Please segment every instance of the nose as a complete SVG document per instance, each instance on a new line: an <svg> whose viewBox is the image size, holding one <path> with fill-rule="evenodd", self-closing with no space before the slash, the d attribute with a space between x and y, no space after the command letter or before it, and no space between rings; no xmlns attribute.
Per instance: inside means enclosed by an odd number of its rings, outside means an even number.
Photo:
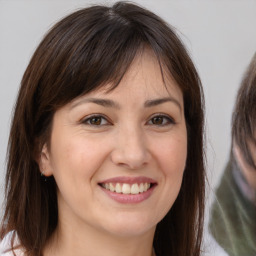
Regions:
<svg viewBox="0 0 256 256"><path fill-rule="evenodd" d="M116 138L115 144L115 148L113 150L111 154L111 158L113 162L117 165L122 166L129 169L138 169L144 167L149 162L150 158L150 154L147 146L146 139L141 129L137 128L130 128L119 132Z"/></svg>

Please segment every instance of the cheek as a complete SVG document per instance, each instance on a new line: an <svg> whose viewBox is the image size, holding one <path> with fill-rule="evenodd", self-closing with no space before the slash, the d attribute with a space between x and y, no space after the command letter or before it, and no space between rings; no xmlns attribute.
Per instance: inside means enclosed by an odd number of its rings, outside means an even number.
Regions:
<svg viewBox="0 0 256 256"><path fill-rule="evenodd" d="M179 193L183 177L183 175L186 163L187 153L187 141L186 136L181 136L180 138L175 136L175 137L169 139L163 140L163 142L156 148L155 155L158 162L157 163L162 175L159 188L161 192L161 195L158 200L158 209L161 209L158 216L160 220L164 217L173 205Z"/></svg>
<svg viewBox="0 0 256 256"><path fill-rule="evenodd" d="M94 139L83 136L72 136L68 135L59 137L56 134L52 142L52 152L51 159L53 168L54 176L58 175L60 173L70 175L74 178L78 175L78 178L82 176L88 180L100 166L102 162L105 158L107 154L108 149L103 145L109 145L106 143L101 143Z"/></svg>
<svg viewBox="0 0 256 256"><path fill-rule="evenodd" d="M96 184L93 178L100 166L105 156L106 150L102 147L100 143L94 143L90 140L76 137L62 137L61 142L56 135L54 143L53 143L51 159L52 163L53 175L56 181L59 192L59 199L63 205L63 200L75 208L77 204L81 206L86 198L92 196L93 189Z"/></svg>
<svg viewBox="0 0 256 256"><path fill-rule="evenodd" d="M162 144L156 149L157 159L158 159L158 163L161 167L162 171L164 172L165 176L182 176L185 168L187 156L187 141L186 136L182 136L180 137L172 138L164 140Z"/></svg>

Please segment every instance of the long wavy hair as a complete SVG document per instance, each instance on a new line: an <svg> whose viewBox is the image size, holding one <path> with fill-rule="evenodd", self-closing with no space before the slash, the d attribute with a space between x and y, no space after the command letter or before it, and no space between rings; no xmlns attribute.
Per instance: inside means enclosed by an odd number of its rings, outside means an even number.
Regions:
<svg viewBox="0 0 256 256"><path fill-rule="evenodd" d="M196 70L184 46L173 28L155 14L132 3L118 2L111 7L103 6L93 6L76 11L58 22L46 35L36 50L23 76L13 116L8 147L8 159L6 178L6 199L5 211L1 229L1 239L9 232L14 230L19 239L21 247L25 249L27 255L40 256L47 241L58 225L58 214L56 190L56 183L52 176L46 183L41 176L36 159L44 144L49 140L54 112L74 99L110 83L115 88L122 79L136 55L146 47L151 49L156 56L164 78L163 69L171 75L182 90L184 102L185 116L188 138L187 160L180 192L173 206L164 218L158 223L154 239L154 246L157 256L173 255L178 256L199 256L201 248L204 211L205 183L204 148L204 99L200 79Z"/></svg>

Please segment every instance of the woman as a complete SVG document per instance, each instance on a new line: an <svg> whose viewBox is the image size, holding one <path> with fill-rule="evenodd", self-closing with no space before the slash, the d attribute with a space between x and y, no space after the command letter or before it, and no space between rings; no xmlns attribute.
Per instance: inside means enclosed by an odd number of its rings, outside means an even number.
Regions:
<svg viewBox="0 0 256 256"><path fill-rule="evenodd" d="M212 210L212 217L210 223L210 230L216 240L225 250L230 256L249 255L256 255L256 152L256 104L256 54L255 54L245 74L238 92L232 120L232 143L230 159L225 170L219 186L216 192L216 200L213 205Z"/></svg>
<svg viewBox="0 0 256 256"><path fill-rule="evenodd" d="M55 25L45 37L35 52L24 75L18 97L10 135L8 163L6 181L6 208L1 233L5 249L11 243L12 250L21 255L149 255L200 255L203 223L205 180L203 142L203 96L200 80L193 64L183 45L174 32L164 21L149 11L130 3L119 2L110 7L96 6L80 10L68 16Z"/></svg>

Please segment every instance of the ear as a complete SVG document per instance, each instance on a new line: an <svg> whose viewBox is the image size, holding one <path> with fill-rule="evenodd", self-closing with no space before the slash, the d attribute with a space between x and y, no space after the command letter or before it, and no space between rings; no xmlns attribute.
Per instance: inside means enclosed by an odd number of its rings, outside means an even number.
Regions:
<svg viewBox="0 0 256 256"><path fill-rule="evenodd" d="M38 161L39 168L42 175L47 176L47 177L52 175L53 174L52 169L52 167L50 155L48 148L46 144L44 144L40 153Z"/></svg>

